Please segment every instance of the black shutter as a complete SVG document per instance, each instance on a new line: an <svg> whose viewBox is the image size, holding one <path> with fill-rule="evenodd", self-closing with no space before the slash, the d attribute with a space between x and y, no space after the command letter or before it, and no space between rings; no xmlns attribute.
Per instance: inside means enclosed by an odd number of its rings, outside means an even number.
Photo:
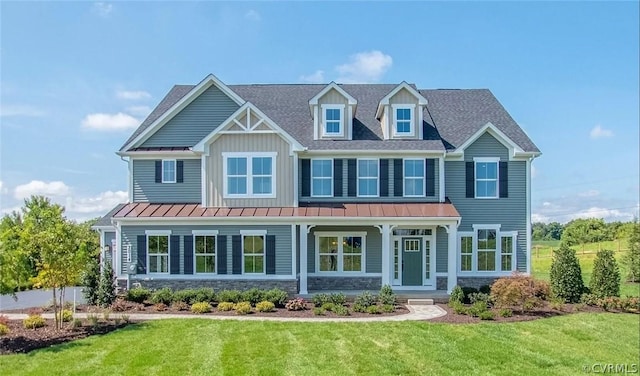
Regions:
<svg viewBox="0 0 640 376"><path fill-rule="evenodd" d="M355 197L357 188L357 165L356 167L357 159L347 159L348 175L348 190L347 195L350 197Z"/></svg>
<svg viewBox="0 0 640 376"><path fill-rule="evenodd" d="M242 274L242 254L241 235L232 235L232 274Z"/></svg>
<svg viewBox="0 0 640 376"><path fill-rule="evenodd" d="M502 198L508 198L508 162L500 162L499 165L499 197Z"/></svg>
<svg viewBox="0 0 640 376"><path fill-rule="evenodd" d="M276 239L275 235L267 235L266 238L266 256L265 254L266 260L266 274L276 274Z"/></svg>
<svg viewBox="0 0 640 376"><path fill-rule="evenodd" d="M380 159L379 167L380 169L379 173L380 179L380 197L387 197L389 194L389 159Z"/></svg>
<svg viewBox="0 0 640 376"><path fill-rule="evenodd" d="M342 159L333 159L333 185L334 197L342 197L343 193L343 166Z"/></svg>
<svg viewBox="0 0 640 376"><path fill-rule="evenodd" d="M157 183L161 183L162 181L162 161L160 160L156 160L155 163L155 182Z"/></svg>
<svg viewBox="0 0 640 376"><path fill-rule="evenodd" d="M216 250L217 256L217 274L227 274L227 237L223 235L219 235L217 238Z"/></svg>
<svg viewBox="0 0 640 376"><path fill-rule="evenodd" d="M301 179L302 183L301 194L303 197L307 197L311 196L311 160L307 159L301 159Z"/></svg>
<svg viewBox="0 0 640 376"><path fill-rule="evenodd" d="M403 159L394 159L394 197L403 197Z"/></svg>
<svg viewBox="0 0 640 376"><path fill-rule="evenodd" d="M435 159L426 159L425 164L426 162L426 176L425 193L427 197L435 196Z"/></svg>
<svg viewBox="0 0 640 376"><path fill-rule="evenodd" d="M475 196L475 166L474 162L466 162L466 197L469 198L474 198Z"/></svg>
<svg viewBox="0 0 640 376"><path fill-rule="evenodd" d="M169 260L170 274L180 274L180 236L176 235L170 235L169 254Z"/></svg>
<svg viewBox="0 0 640 376"><path fill-rule="evenodd" d="M183 239L184 264L184 274L193 274L194 270L194 246L193 248L194 241L194 237L191 235L185 235Z"/></svg>
<svg viewBox="0 0 640 376"><path fill-rule="evenodd" d="M184 161L180 160L179 159L176 163L176 182L179 183L183 183L184 181Z"/></svg>
<svg viewBox="0 0 640 376"><path fill-rule="evenodd" d="M147 243L147 239L146 235L137 235L137 261L136 274L146 274Z"/></svg>

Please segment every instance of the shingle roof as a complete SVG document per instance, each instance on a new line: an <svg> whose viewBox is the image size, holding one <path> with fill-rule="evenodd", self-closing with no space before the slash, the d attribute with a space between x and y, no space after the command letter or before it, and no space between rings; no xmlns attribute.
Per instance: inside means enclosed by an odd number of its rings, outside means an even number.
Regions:
<svg viewBox="0 0 640 376"><path fill-rule="evenodd" d="M119 212L122 208L126 206L127 205L123 203L117 205L101 218L93 225L94 227L107 226L112 226L111 220L114 215Z"/></svg>
<svg viewBox="0 0 640 376"><path fill-rule="evenodd" d="M341 87L358 101L356 114L354 119L353 140L345 141L329 140L313 140L313 121L307 102L327 85L312 84L261 84L259 85L229 85L229 88L245 100L251 102L299 142L311 150L418 150L441 151L458 147L489 121L527 152L538 152L539 150L506 111L488 89L443 90L421 89L419 91L428 101L424 115L424 140L383 140L381 125L375 117L377 107L380 100L398 85L392 84L342 84ZM192 89L195 85L175 85L167 95L127 141L125 145L135 138Z"/></svg>

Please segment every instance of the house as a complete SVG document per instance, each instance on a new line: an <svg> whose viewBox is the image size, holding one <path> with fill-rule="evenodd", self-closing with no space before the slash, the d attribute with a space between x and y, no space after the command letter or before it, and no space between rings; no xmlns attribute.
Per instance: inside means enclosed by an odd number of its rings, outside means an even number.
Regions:
<svg viewBox="0 0 640 376"><path fill-rule="evenodd" d="M208 286L215 288L277 287L299 294L320 291L379 289L385 283L397 290L451 290L456 284L479 286L516 271L530 273L531 226L530 215L531 161L541 153L489 90L422 90L411 84L295 84L227 85L211 74L196 85L175 85L116 153L129 164L129 202L116 207L96 224L105 258L112 261L120 283L139 283L150 288Z"/></svg>

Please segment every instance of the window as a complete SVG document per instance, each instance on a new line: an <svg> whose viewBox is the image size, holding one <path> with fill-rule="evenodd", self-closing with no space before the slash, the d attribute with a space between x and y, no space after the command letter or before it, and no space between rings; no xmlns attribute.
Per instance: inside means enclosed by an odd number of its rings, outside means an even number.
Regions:
<svg viewBox="0 0 640 376"><path fill-rule="evenodd" d="M341 136L344 134L342 124L342 120L343 116L344 106L340 106L334 105L330 106L326 105L323 105L322 108L324 116L324 120L323 133L326 136Z"/></svg>
<svg viewBox="0 0 640 376"><path fill-rule="evenodd" d="M195 268L195 273L215 273L216 269L215 261L216 245L216 235L194 235Z"/></svg>
<svg viewBox="0 0 640 376"><path fill-rule="evenodd" d="M362 159L358 161L358 196L363 197L377 197L379 184L378 182L379 170L379 164L378 160Z"/></svg>
<svg viewBox="0 0 640 376"><path fill-rule="evenodd" d="M243 241L243 273L251 274L256 273L265 273L265 235L243 235L242 239Z"/></svg>
<svg viewBox="0 0 640 376"><path fill-rule="evenodd" d="M504 236L504 234L501 238L501 271L512 271L513 267L513 257L514 245L513 236Z"/></svg>
<svg viewBox="0 0 640 376"><path fill-rule="evenodd" d="M316 268L318 272L346 272L359 273L364 272L365 246L365 234L337 233L316 233L316 246L317 250Z"/></svg>
<svg viewBox="0 0 640 376"><path fill-rule="evenodd" d="M225 197L275 197L275 166L274 162L276 153L257 153L251 156L239 155L236 153L222 153L225 160L224 164L225 184Z"/></svg>
<svg viewBox="0 0 640 376"><path fill-rule="evenodd" d="M404 196L409 197L423 197L425 194L424 184L425 174L425 159L404 159Z"/></svg>
<svg viewBox="0 0 640 376"><path fill-rule="evenodd" d="M460 268L461 271L472 271L473 247L473 236L462 236L461 238L460 247L461 251Z"/></svg>
<svg viewBox="0 0 640 376"><path fill-rule="evenodd" d="M148 269L149 273L169 273L169 235L148 235L147 243L148 265Z"/></svg>
<svg viewBox="0 0 640 376"><path fill-rule="evenodd" d="M515 255L517 232L513 231L506 231L500 232L500 225L473 225L475 232L459 232L460 265L459 272L490 272L493 274L506 274L515 270Z"/></svg>
<svg viewBox="0 0 640 376"><path fill-rule="evenodd" d="M498 198L498 160L494 159L489 160L487 159L475 158L475 190L476 198Z"/></svg>
<svg viewBox="0 0 640 376"><path fill-rule="evenodd" d="M478 230L477 235L477 267L478 271L492 271L496 270L496 266L495 262L496 256L496 239L497 237L496 230L482 229L484 230Z"/></svg>
<svg viewBox="0 0 640 376"><path fill-rule="evenodd" d="M315 159L311 161L312 185L312 196L317 197L333 197L333 160L329 159Z"/></svg>
<svg viewBox="0 0 640 376"><path fill-rule="evenodd" d="M412 109L409 107L395 107L394 105L395 121L394 130L396 135L402 136L413 135L413 131L412 122L413 124L412 115Z"/></svg>
<svg viewBox="0 0 640 376"><path fill-rule="evenodd" d="M175 183L176 181L176 160L162 160L162 183Z"/></svg>

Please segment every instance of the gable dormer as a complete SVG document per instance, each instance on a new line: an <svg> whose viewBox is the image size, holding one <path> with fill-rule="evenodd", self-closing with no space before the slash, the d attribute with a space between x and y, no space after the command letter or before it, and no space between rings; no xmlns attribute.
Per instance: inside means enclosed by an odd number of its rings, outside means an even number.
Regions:
<svg viewBox="0 0 640 376"><path fill-rule="evenodd" d="M322 90L309 101L309 105L314 123L314 140L334 140L338 139L347 140L352 140L352 135L353 119L357 105L357 101L336 83L332 82Z"/></svg>
<svg viewBox="0 0 640 376"><path fill-rule="evenodd" d="M428 101L417 90L404 81L379 101L376 117L381 123L384 139L423 139L423 111Z"/></svg>

